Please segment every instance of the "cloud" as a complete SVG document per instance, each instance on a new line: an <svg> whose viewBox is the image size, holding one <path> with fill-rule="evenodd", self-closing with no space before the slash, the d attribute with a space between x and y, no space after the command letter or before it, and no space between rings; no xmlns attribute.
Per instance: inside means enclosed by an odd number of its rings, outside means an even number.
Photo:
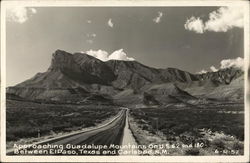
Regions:
<svg viewBox="0 0 250 163"><path fill-rule="evenodd" d="M163 13L162 12L158 12L158 16L153 19L154 22L156 23L160 23L161 21L161 17L162 19Z"/></svg>
<svg viewBox="0 0 250 163"><path fill-rule="evenodd" d="M121 50L117 50L113 52L113 53L109 55L108 52L107 52L103 50L99 50L95 51L96 50L90 50L85 53L87 54L94 57L99 59L103 61L113 60L117 60L132 61L136 59L129 57L128 57L126 53L122 50L124 49L119 49Z"/></svg>
<svg viewBox="0 0 250 163"><path fill-rule="evenodd" d="M103 50L99 50L95 51L91 49L92 50L87 51L86 54L87 54L94 57L103 61L107 61L108 60L108 56L109 56L107 52Z"/></svg>
<svg viewBox="0 0 250 163"><path fill-rule="evenodd" d="M89 38L95 38L97 35L98 34L92 33L89 34L89 32L86 36Z"/></svg>
<svg viewBox="0 0 250 163"><path fill-rule="evenodd" d="M93 22L91 20L87 20L87 23L90 24Z"/></svg>
<svg viewBox="0 0 250 163"><path fill-rule="evenodd" d="M87 33L86 35L88 39L85 41L90 44L94 43L94 38L98 35L94 33Z"/></svg>
<svg viewBox="0 0 250 163"><path fill-rule="evenodd" d="M220 69L223 69L232 67L239 68L243 70L244 68L244 59L240 57L239 57L235 59L225 59L220 62Z"/></svg>
<svg viewBox="0 0 250 163"><path fill-rule="evenodd" d="M36 12L38 11L34 8L30 8L31 12L34 14L38 13Z"/></svg>
<svg viewBox="0 0 250 163"><path fill-rule="evenodd" d="M196 73L201 74L207 73L207 71L203 69L200 71Z"/></svg>
<svg viewBox="0 0 250 163"><path fill-rule="evenodd" d="M86 43L93 44L94 41L91 39L89 39L85 41L88 42Z"/></svg>
<svg viewBox="0 0 250 163"><path fill-rule="evenodd" d="M184 24L185 29L196 32L197 33L204 33L205 31L220 32L226 32L231 29L235 27L242 28L244 27L244 11L242 8L234 6L229 6L227 7L221 7L217 10L210 13L209 15L209 19L205 22L203 24L203 19L202 21L199 17L197 18L193 17L193 16L186 21L185 26Z"/></svg>
<svg viewBox="0 0 250 163"><path fill-rule="evenodd" d="M122 50L124 49L120 49L120 50L115 51L109 56L109 60L117 60L132 61L136 59L128 57L127 57L126 53Z"/></svg>
<svg viewBox="0 0 250 163"><path fill-rule="evenodd" d="M220 67L218 70L215 66L211 66L210 69L213 72L215 72L222 69L231 68L231 67L240 69L244 71L244 58L238 57L239 58L231 59L223 59L220 63ZM199 74L206 73L207 71L203 69L204 70L201 70L200 72L196 72Z"/></svg>
<svg viewBox="0 0 250 163"><path fill-rule="evenodd" d="M213 11L213 12L209 14L209 19L205 24L205 30L209 31L220 32L225 32L234 27L236 27L243 28L244 24L243 15L244 17L244 10L243 8L235 7L231 6L233 7L222 7L217 10L218 11Z"/></svg>
<svg viewBox="0 0 250 163"><path fill-rule="evenodd" d="M192 16L189 20L188 18L186 22L184 25L185 29L187 30L194 31L194 32L202 34L204 31L204 26L203 21L199 18L200 17L196 18Z"/></svg>
<svg viewBox="0 0 250 163"><path fill-rule="evenodd" d="M108 20L108 26L112 28L114 27L114 25L111 18Z"/></svg>
<svg viewBox="0 0 250 163"><path fill-rule="evenodd" d="M20 23L21 24L27 21L32 15L37 13L37 10L35 8L31 8L20 6L13 6L8 8L7 7L6 18L7 16L7 21L12 22Z"/></svg>
<svg viewBox="0 0 250 163"><path fill-rule="evenodd" d="M211 66L210 69L212 72L215 72L219 70L217 69L213 66Z"/></svg>

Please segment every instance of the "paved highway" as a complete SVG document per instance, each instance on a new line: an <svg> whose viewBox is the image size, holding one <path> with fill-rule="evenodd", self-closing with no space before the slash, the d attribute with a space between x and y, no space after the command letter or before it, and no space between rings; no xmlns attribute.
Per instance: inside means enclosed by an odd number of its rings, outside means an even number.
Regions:
<svg viewBox="0 0 250 163"><path fill-rule="evenodd" d="M53 140L44 141L35 145L37 146L30 147L23 150L19 150L19 152L15 152L15 150L8 152L7 155L118 155L117 149L112 148L114 153L103 153L103 149L95 150L96 147L86 148L84 147L93 145L103 147L105 146L110 147L110 144L121 145L123 136L123 132L125 124L126 118L126 114L127 110L123 109L118 115L117 117L110 122L106 124L88 131L84 131L79 133L73 134L67 136L51 139ZM36 153L32 153L30 152L37 150L38 154ZM43 148L39 149L39 146L41 146L44 145ZM61 153L63 152L59 149L63 149L65 153ZM92 151L98 151L96 153ZM72 149L73 146L75 149ZM76 148L77 146L80 148ZM58 148L63 147L64 148Z"/></svg>

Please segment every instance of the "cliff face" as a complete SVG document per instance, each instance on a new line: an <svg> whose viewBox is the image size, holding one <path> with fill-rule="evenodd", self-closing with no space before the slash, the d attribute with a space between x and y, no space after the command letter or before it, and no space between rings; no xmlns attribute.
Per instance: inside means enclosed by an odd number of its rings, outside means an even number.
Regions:
<svg viewBox="0 0 250 163"><path fill-rule="evenodd" d="M244 79L238 80L239 78L243 78L243 71L233 68L226 69L215 72L210 72L203 74L192 74L188 72L180 70L174 68L158 69L146 66L136 61L124 61L112 60L104 62L86 54L80 53L71 54L61 50L57 50L52 55L51 65L46 72L37 74L32 78L12 87L7 88L7 93L23 98L32 99L44 99L48 100L55 99L63 100L68 99L76 99L81 100L85 97L91 96L94 94L117 97L121 99L129 99L128 96L140 97L140 99L152 99L154 104L158 101L163 101L167 102L171 101L175 101L179 99L192 99L196 96L203 97L220 97L216 94L223 94L226 96L232 96L233 91L240 95L242 91ZM125 90L132 90L133 94L127 95ZM230 88L234 88L231 94L225 93ZM236 97L241 99L241 96L234 95ZM215 91L217 88L221 92Z"/></svg>
<svg viewBox="0 0 250 163"><path fill-rule="evenodd" d="M79 53L75 53L74 55L73 53L73 58L76 64L80 66L81 71L86 72L91 75L97 77L101 84L107 85L110 85L113 80L115 80L116 77L112 70L103 62L102 61L95 58L86 54ZM91 82L94 83L94 81Z"/></svg>
<svg viewBox="0 0 250 163"><path fill-rule="evenodd" d="M244 74L245 73L241 70L236 68L226 68L228 69L223 69L216 72L208 72L203 74L197 75L196 75L200 82L201 81L209 81L213 82L213 83L218 85L225 84L229 84L234 80L238 78Z"/></svg>

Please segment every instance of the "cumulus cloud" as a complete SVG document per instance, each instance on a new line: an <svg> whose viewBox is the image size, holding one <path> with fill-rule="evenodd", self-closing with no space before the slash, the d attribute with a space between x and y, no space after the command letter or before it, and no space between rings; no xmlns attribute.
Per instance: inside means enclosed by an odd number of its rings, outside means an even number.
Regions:
<svg viewBox="0 0 250 163"><path fill-rule="evenodd" d="M114 25L111 18L108 20L108 26L112 28L114 27Z"/></svg>
<svg viewBox="0 0 250 163"><path fill-rule="evenodd" d="M94 42L95 41L91 39L87 39L86 42L90 44L93 44Z"/></svg>
<svg viewBox="0 0 250 163"><path fill-rule="evenodd" d="M209 19L205 22L203 24L203 20L202 20L198 17L199 18L192 17L188 19L187 20L184 26L187 30L193 31L197 33L204 33L205 31L222 32L226 32L230 29L235 28L233 27L243 28L244 26L244 10L241 8L237 6L229 6L227 7L221 7L217 10L210 13L209 15Z"/></svg>
<svg viewBox="0 0 250 163"><path fill-rule="evenodd" d="M92 33L88 33L87 36L89 38L95 38L97 35L98 34Z"/></svg>
<svg viewBox="0 0 250 163"><path fill-rule="evenodd" d="M222 7L217 10L218 11L213 11L213 12L209 14L209 19L205 24L205 30L217 32L225 32L234 27L236 27L243 28L244 24L243 15L244 17L244 11L242 8L231 6L233 7Z"/></svg>
<svg viewBox="0 0 250 163"><path fill-rule="evenodd" d="M6 16L8 21L13 22L19 23L21 24L27 21L32 15L37 13L37 10L35 8L31 8L20 6L11 6L13 7L8 7L7 9Z"/></svg>
<svg viewBox="0 0 250 163"><path fill-rule="evenodd" d="M207 71L203 69L200 71L196 73L201 74L207 73Z"/></svg>
<svg viewBox="0 0 250 163"><path fill-rule="evenodd" d="M194 31L194 32L202 34L204 31L204 26L203 21L199 18L200 17L196 18L192 16L189 20L188 18L185 24L184 23L184 28L187 30Z"/></svg>
<svg viewBox="0 0 250 163"><path fill-rule="evenodd" d="M223 59L220 63L220 67L218 69L214 66L211 66L210 69L212 72L215 72L221 69L231 68L234 67L232 68L237 68L243 70L244 70L244 58L238 57L234 59ZM206 73L207 71L203 69L204 70L201 70L200 72L196 72L199 74Z"/></svg>
<svg viewBox="0 0 250 163"><path fill-rule="evenodd" d="M219 70L214 67L216 66L211 66L210 69L212 72L215 72Z"/></svg>
<svg viewBox="0 0 250 163"><path fill-rule="evenodd" d="M113 60L117 60L132 61L134 60L134 58L128 57L126 53L122 50L124 49L119 49L121 50L117 50L113 52L113 53L109 55L108 52L107 52L103 50L99 50L95 51L96 50L90 50L85 53L87 54L103 61Z"/></svg>
<svg viewBox="0 0 250 163"><path fill-rule="evenodd" d="M87 33L86 35L88 39L86 41L87 43L92 44L94 42L94 38L98 35L94 33Z"/></svg>
<svg viewBox="0 0 250 163"><path fill-rule="evenodd" d="M109 60L118 60L133 61L134 59L135 58L128 57L124 51L122 50L124 49L120 49L120 50L115 51L109 56Z"/></svg>
<svg viewBox="0 0 250 163"><path fill-rule="evenodd" d="M154 22L156 23L160 23L161 21L161 17L162 19L163 13L162 12L158 12L158 16L153 19Z"/></svg>
<svg viewBox="0 0 250 163"><path fill-rule="evenodd" d="M87 54L94 57L103 61L107 61L108 60L108 56L110 56L107 54L109 53L103 50L97 50L97 51L90 49L92 50L87 51L86 54Z"/></svg>
<svg viewBox="0 0 250 163"><path fill-rule="evenodd" d="M220 68L223 69L232 67L239 68L243 70L244 68L244 59L240 57L239 57L235 59L225 59L220 62Z"/></svg>

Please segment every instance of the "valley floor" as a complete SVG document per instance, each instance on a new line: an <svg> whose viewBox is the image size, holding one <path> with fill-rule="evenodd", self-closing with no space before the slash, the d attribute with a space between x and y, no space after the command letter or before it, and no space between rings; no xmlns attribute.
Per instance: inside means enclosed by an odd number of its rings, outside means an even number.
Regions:
<svg viewBox="0 0 250 163"><path fill-rule="evenodd" d="M62 136L66 134L71 134L75 132L83 131L98 127L108 123L108 122L112 121L121 109L117 108L117 106L83 105L77 105L49 104L43 104L25 101L7 100L6 117L6 129L7 149L13 148L13 143L20 144L29 144L46 140L56 137Z"/></svg>
<svg viewBox="0 0 250 163"><path fill-rule="evenodd" d="M166 152L161 152L157 155L243 155L244 147L244 109L242 104L223 104L225 105L211 108L210 106L206 107L204 105L202 109L193 108L195 109L176 108L170 107L164 108L142 108L132 109L130 114L129 121L132 131L138 143L149 146L151 144L165 145ZM159 150L159 147L155 146L154 150Z"/></svg>
<svg viewBox="0 0 250 163"><path fill-rule="evenodd" d="M128 144L137 146L142 145L147 146L147 149L139 149L142 151L149 150L158 151L151 155L242 155L244 150L244 105L239 103L219 103L215 104L210 104L188 107L184 105L170 105L163 107L154 107L132 108L126 111L126 115L117 122L117 136L112 137L112 126L108 127L108 131L102 130L91 133L97 138L90 141L105 143L104 136L109 141L113 139L119 145L127 146ZM21 144L29 144L80 131L88 131L108 123L114 119L120 112L126 110L125 108L107 105L84 105L42 104L31 102L8 100L6 112L7 118L6 127L7 125L7 149L12 148L14 143ZM130 149L125 149L123 153L129 153ZM109 136L105 132L109 132ZM85 134L86 140L88 140Z"/></svg>

